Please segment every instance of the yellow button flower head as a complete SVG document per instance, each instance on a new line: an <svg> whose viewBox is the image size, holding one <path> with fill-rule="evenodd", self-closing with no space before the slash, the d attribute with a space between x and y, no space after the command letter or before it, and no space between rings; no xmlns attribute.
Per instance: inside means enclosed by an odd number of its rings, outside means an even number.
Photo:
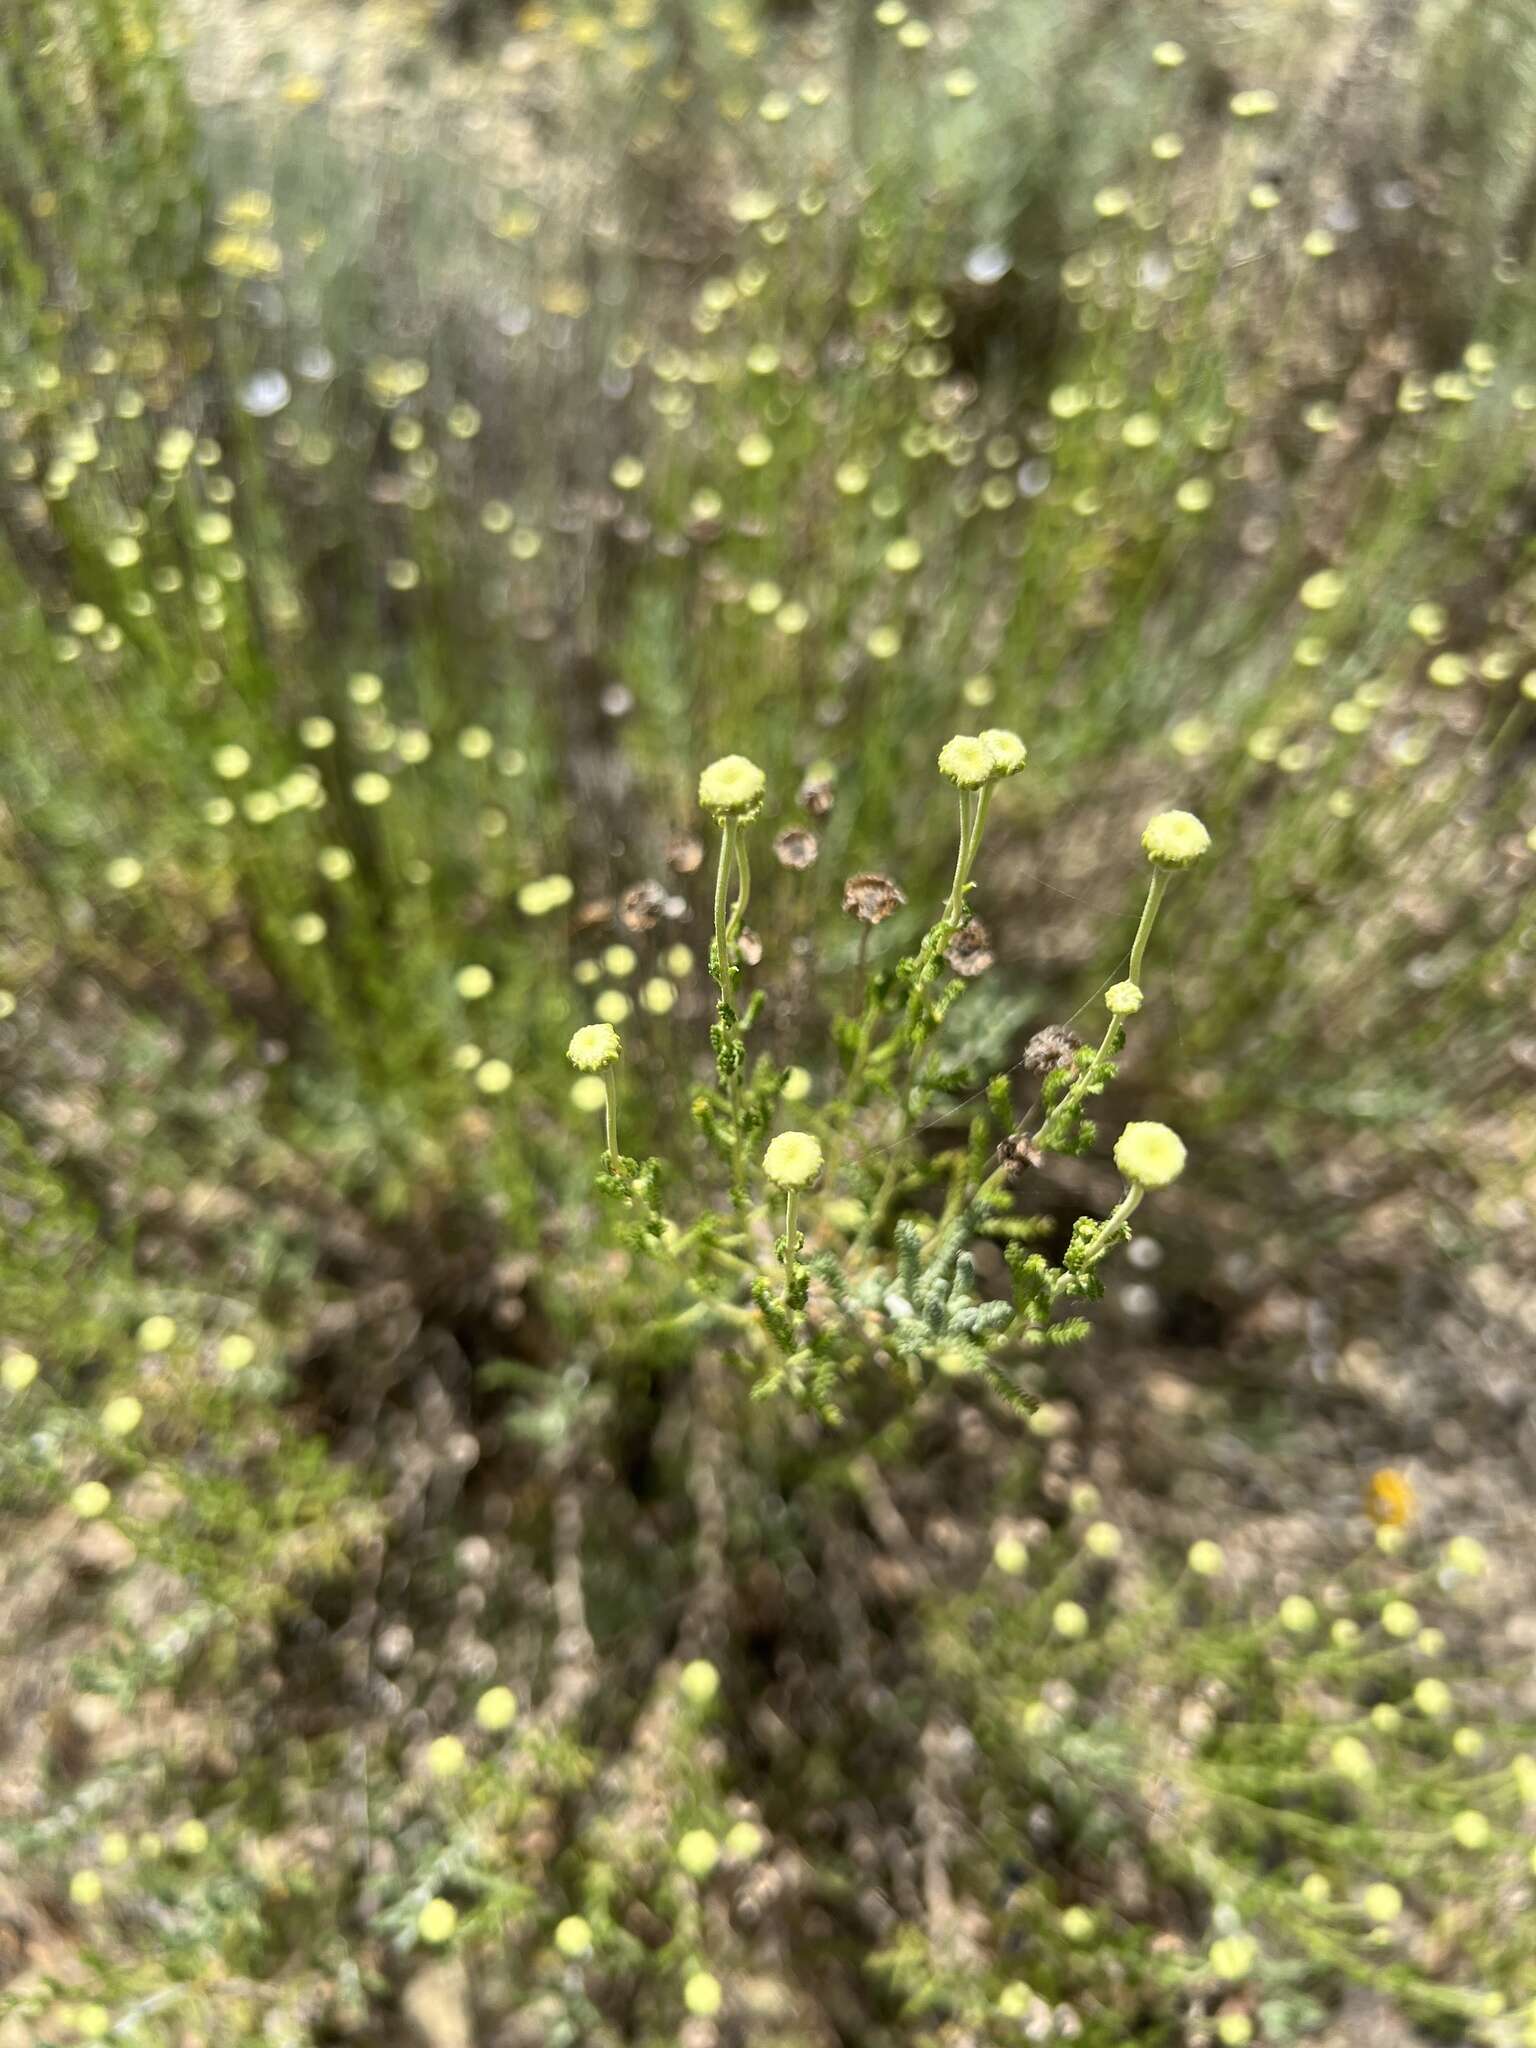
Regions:
<svg viewBox="0 0 1536 2048"><path fill-rule="evenodd" d="M983 732L979 737L992 759L994 774L999 777L1009 777L1021 771L1027 762L1027 748L1018 734L1008 729L993 728Z"/></svg>
<svg viewBox="0 0 1536 2048"><path fill-rule="evenodd" d="M1366 1887L1361 1902L1367 1917L1381 1926L1397 1919L1403 1908L1402 1895L1395 1886L1385 1882L1376 1882Z"/></svg>
<svg viewBox="0 0 1536 2048"><path fill-rule="evenodd" d="M615 1063L620 1058L622 1047L618 1032L609 1023L596 1023L579 1028L574 1032L568 1046L567 1057L571 1064L585 1072L597 1072Z"/></svg>
<svg viewBox="0 0 1536 2048"><path fill-rule="evenodd" d="M686 2008L694 2016L708 2018L718 2014L723 2004L723 1990L717 1978L709 1972L700 1971L693 1974L685 1982L683 1995Z"/></svg>
<svg viewBox="0 0 1536 2048"><path fill-rule="evenodd" d="M1142 1121L1127 1123L1115 1145L1114 1156L1117 1166L1127 1181L1144 1188L1158 1188L1172 1183L1183 1171L1187 1158L1185 1145L1170 1128L1160 1122Z"/></svg>
<svg viewBox="0 0 1536 2048"><path fill-rule="evenodd" d="M1106 1005L1112 1015L1118 1017L1130 1016L1138 1012L1143 1005L1143 991L1135 982L1124 980L1112 985L1105 993Z"/></svg>
<svg viewBox="0 0 1536 2048"><path fill-rule="evenodd" d="M1475 1809L1463 1809L1455 1814L1451 1823L1452 1835L1459 1847L1473 1851L1485 1848L1492 1838L1492 1830L1486 1815Z"/></svg>
<svg viewBox="0 0 1536 2048"><path fill-rule="evenodd" d="M423 1942L438 1945L450 1940L457 1926L458 1914L451 1902L439 1896L426 1902L418 1915L417 1930Z"/></svg>
<svg viewBox="0 0 1536 2048"><path fill-rule="evenodd" d="M526 915L537 917L545 916L567 904L574 894L574 885L570 878L562 875L551 875L525 883L518 890L516 899L519 909Z"/></svg>
<svg viewBox="0 0 1536 2048"><path fill-rule="evenodd" d="M77 1486L71 1494L70 1503L77 1516L84 1520L93 1520L103 1515L111 1504L111 1492L105 1484L96 1480L88 1480Z"/></svg>
<svg viewBox="0 0 1536 2048"><path fill-rule="evenodd" d="M822 1148L816 1138L804 1132L787 1131L774 1138L766 1149L762 1162L765 1176L784 1191L807 1189L815 1183L824 1168Z"/></svg>
<svg viewBox="0 0 1536 2048"><path fill-rule="evenodd" d="M24 1352L12 1352L0 1362L0 1384L9 1392L20 1393L30 1386L38 1373L38 1361L32 1354Z"/></svg>
<svg viewBox="0 0 1536 2048"><path fill-rule="evenodd" d="M560 1954L571 1960L579 1959L589 1953L593 1945L591 1927L582 1916L572 1915L561 1919L554 1930L554 1943Z"/></svg>
<svg viewBox="0 0 1536 2048"><path fill-rule="evenodd" d="M517 1715L517 1702L511 1690L503 1685L491 1688L481 1695L475 1706L475 1718L478 1725L489 1732L501 1732L511 1726Z"/></svg>
<svg viewBox="0 0 1536 2048"><path fill-rule="evenodd" d="M1142 848L1154 866L1174 870L1191 867L1210 849L1211 841L1208 830L1198 818L1188 811L1174 810L1157 814L1147 823L1142 836Z"/></svg>
<svg viewBox="0 0 1536 2048"><path fill-rule="evenodd" d="M699 800L701 807L719 818L754 815L761 805L766 787L766 778L762 770L744 756L733 754L719 758L704 769L699 777Z"/></svg>
<svg viewBox="0 0 1536 2048"><path fill-rule="evenodd" d="M677 1844L677 1858L690 1877L707 1877L720 1859L720 1845L707 1828L690 1828Z"/></svg>
<svg viewBox="0 0 1536 2048"><path fill-rule="evenodd" d="M679 1683L684 1695L692 1704L700 1706L709 1704L717 1695L719 1688L719 1673L714 1664L705 1659L696 1659L689 1662L682 1670Z"/></svg>
<svg viewBox="0 0 1536 2048"><path fill-rule="evenodd" d="M137 1427L143 1416L142 1403L133 1395L121 1395L108 1402L102 1410L101 1426L109 1436L129 1436Z"/></svg>
<svg viewBox="0 0 1536 2048"><path fill-rule="evenodd" d="M991 750L981 737L956 735L945 744L937 757L940 772L961 789L977 789L992 781L998 772Z"/></svg>
<svg viewBox="0 0 1536 2048"><path fill-rule="evenodd" d="M1413 1487L1405 1474L1396 1468L1382 1467L1373 1472L1368 1485L1366 1503L1367 1513L1378 1526L1401 1529L1413 1519L1416 1504Z"/></svg>

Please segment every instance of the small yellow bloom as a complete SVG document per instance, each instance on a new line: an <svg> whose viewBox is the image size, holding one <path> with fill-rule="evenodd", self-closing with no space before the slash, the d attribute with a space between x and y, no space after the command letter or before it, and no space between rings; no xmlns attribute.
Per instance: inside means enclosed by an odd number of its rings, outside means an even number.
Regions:
<svg viewBox="0 0 1536 2048"><path fill-rule="evenodd" d="M142 1419L143 1411L141 1402L133 1395L122 1395L111 1400L104 1406L101 1416L101 1426L108 1435L126 1437L134 1431Z"/></svg>
<svg viewBox="0 0 1536 2048"><path fill-rule="evenodd" d="M714 1836L705 1828L688 1830L678 1841L676 1852L677 1859L687 1873L697 1878L707 1876L713 1869L719 1857L719 1845Z"/></svg>
<svg viewBox="0 0 1536 2048"><path fill-rule="evenodd" d="M554 1932L555 1945L560 1954L571 1960L577 1960L591 1952L592 1944L592 1933L588 1922L580 1916L572 1915L561 1919Z"/></svg>
<svg viewBox="0 0 1536 2048"><path fill-rule="evenodd" d="M805 1132L788 1131L780 1134L771 1141L764 1154L762 1165L766 1178L785 1191L808 1189L819 1179L824 1163L822 1149L817 1139Z"/></svg>
<svg viewBox="0 0 1536 2048"><path fill-rule="evenodd" d="M1458 1846L1469 1851L1477 1851L1487 1847L1492 1837L1492 1830L1486 1815L1476 1809L1464 1809L1455 1814L1451 1823L1451 1833Z"/></svg>
<svg viewBox="0 0 1536 2048"><path fill-rule="evenodd" d="M957 734L945 744L938 756L939 771L961 789L978 789L993 780L998 771L992 752L983 738Z"/></svg>
<svg viewBox="0 0 1536 2048"><path fill-rule="evenodd" d="M754 815L762 803L766 787L766 778L762 770L744 756L733 754L718 759L705 768L700 775L698 791L700 806L718 817Z"/></svg>
<svg viewBox="0 0 1536 2048"><path fill-rule="evenodd" d="M1141 842L1143 850L1154 866L1174 870L1190 867L1207 853L1211 844L1210 834L1202 822L1189 811L1172 810L1155 815L1144 828Z"/></svg>
<svg viewBox="0 0 1536 2048"><path fill-rule="evenodd" d="M720 1681L718 1671L714 1664L704 1659L695 1659L685 1665L680 1675L679 1684L685 1698L692 1704L698 1706L708 1705L717 1696Z"/></svg>
<svg viewBox="0 0 1536 2048"><path fill-rule="evenodd" d="M574 894L574 885L568 876L550 875L524 884L519 888L516 899L518 907L525 915L536 917L545 916L570 902Z"/></svg>
<svg viewBox="0 0 1536 2048"><path fill-rule="evenodd" d="M1020 772L1027 763L1027 748L1018 734L1009 729L993 728L981 732L980 739L991 758L995 775L1000 778L1009 777Z"/></svg>
<svg viewBox="0 0 1536 2048"><path fill-rule="evenodd" d="M1399 1916L1403 1907L1402 1895L1395 1886L1385 1882L1378 1882L1367 1886L1362 1896L1362 1906L1368 1918L1378 1925L1388 1924Z"/></svg>
<svg viewBox="0 0 1536 2048"><path fill-rule="evenodd" d="M450 1940L457 1926L458 1915L455 1907L446 1899L435 1897L423 1906L417 1919L417 1931L423 1941L433 1945L440 1945Z"/></svg>
<svg viewBox="0 0 1536 2048"><path fill-rule="evenodd" d="M25 1391L36 1378L39 1369L36 1357L28 1352L11 1352L0 1363L0 1382L8 1392L17 1393Z"/></svg>
<svg viewBox="0 0 1536 2048"><path fill-rule="evenodd" d="M1062 1601L1055 1606L1052 1615L1052 1626L1055 1633L1068 1641L1080 1640L1089 1632L1089 1617L1081 1604L1073 1601Z"/></svg>
<svg viewBox="0 0 1536 2048"><path fill-rule="evenodd" d="M504 1686L495 1686L482 1694L476 1704L475 1717L477 1724L488 1732L499 1733L511 1726L517 1715L517 1702L511 1690Z"/></svg>
<svg viewBox="0 0 1536 2048"><path fill-rule="evenodd" d="M1366 1510L1371 1519L1379 1525L1396 1528L1407 1527L1417 1509L1414 1491L1406 1475L1400 1469L1384 1467L1373 1472L1367 1486Z"/></svg>
<svg viewBox="0 0 1536 2048"><path fill-rule="evenodd" d="M1171 1184L1184 1171L1187 1155L1183 1143L1169 1127L1158 1122L1144 1121L1127 1123L1115 1145L1114 1156L1117 1167L1128 1182L1144 1188L1158 1188Z"/></svg>
<svg viewBox="0 0 1536 2048"><path fill-rule="evenodd" d="M723 2003L723 1991L718 1979L710 1973L701 1971L693 1974L685 1982L683 1996L686 2009L695 2016L709 2018L718 2014Z"/></svg>
<svg viewBox="0 0 1536 2048"><path fill-rule="evenodd" d="M579 1028L573 1035L567 1048L567 1057L572 1065L585 1072L597 1072L612 1065L621 1057L622 1045L618 1032L609 1023L596 1023Z"/></svg>

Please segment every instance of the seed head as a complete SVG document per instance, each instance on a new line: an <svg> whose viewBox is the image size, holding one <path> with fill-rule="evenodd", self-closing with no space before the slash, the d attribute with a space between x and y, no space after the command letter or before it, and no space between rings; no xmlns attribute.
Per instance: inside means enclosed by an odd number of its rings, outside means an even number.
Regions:
<svg viewBox="0 0 1536 2048"><path fill-rule="evenodd" d="M1192 866L1209 850L1211 843L1209 832L1202 822L1189 811L1174 810L1157 814L1149 820L1142 835L1142 847L1152 865L1169 870L1179 870Z"/></svg>
<svg viewBox="0 0 1536 2048"><path fill-rule="evenodd" d="M1114 1148L1115 1163L1128 1182L1147 1189L1167 1186L1180 1176L1186 1163L1186 1148L1176 1134L1167 1126L1158 1122L1145 1121L1126 1124Z"/></svg>
<svg viewBox="0 0 1536 2048"><path fill-rule="evenodd" d="M744 756L732 754L718 759L702 770L699 781L700 806L718 818L753 816L760 808L766 788L766 778L762 770Z"/></svg>
<svg viewBox="0 0 1536 2048"><path fill-rule="evenodd" d="M770 1141L763 1158L763 1170L769 1180L786 1192L810 1188L820 1176L824 1164L822 1149L816 1138L806 1133L788 1130Z"/></svg>
<svg viewBox="0 0 1536 2048"><path fill-rule="evenodd" d="M598 1023L578 1028L569 1042L567 1056L572 1065L585 1072L599 1072L619 1060L622 1048L619 1034L611 1024Z"/></svg>
<svg viewBox="0 0 1536 2048"><path fill-rule="evenodd" d="M702 842L690 835L681 835L668 846L666 858L669 866L679 875L685 875L696 871L702 863L704 852Z"/></svg>
<svg viewBox="0 0 1536 2048"><path fill-rule="evenodd" d="M814 863L819 853L819 843L814 833L802 827L789 827L774 839L773 848L776 857L782 865L790 869L803 870Z"/></svg>
<svg viewBox="0 0 1536 2048"><path fill-rule="evenodd" d="M1003 1140L997 1149L996 1162L1008 1185L1016 1185L1026 1171L1040 1168L1044 1156L1022 1131L1015 1131Z"/></svg>
<svg viewBox="0 0 1536 2048"><path fill-rule="evenodd" d="M1038 1077L1069 1066L1084 1041L1066 1025L1049 1025L1035 1033L1028 1042L1024 1054L1024 1065L1029 1073Z"/></svg>
<svg viewBox="0 0 1536 2048"><path fill-rule="evenodd" d="M877 873L862 873L849 878L845 883L843 894L843 910L865 924L876 925L883 921L906 902L905 894L891 878Z"/></svg>
<svg viewBox="0 0 1536 2048"><path fill-rule="evenodd" d="M964 979L976 978L992 966L994 959L988 932L980 919L972 918L952 936L945 953L946 962L954 973Z"/></svg>
<svg viewBox="0 0 1536 2048"><path fill-rule="evenodd" d="M633 885L620 897L617 910L617 921L625 931L637 934L652 930L664 913L668 895L660 883L647 879Z"/></svg>
<svg viewBox="0 0 1536 2048"><path fill-rule="evenodd" d="M824 818L832 809L835 799L834 785L830 780L822 777L808 776L798 790L798 802L814 818Z"/></svg>

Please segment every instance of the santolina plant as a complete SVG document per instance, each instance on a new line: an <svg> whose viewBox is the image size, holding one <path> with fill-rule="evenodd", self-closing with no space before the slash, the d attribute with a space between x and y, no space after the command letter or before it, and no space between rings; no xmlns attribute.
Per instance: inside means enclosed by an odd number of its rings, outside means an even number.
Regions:
<svg viewBox="0 0 1536 2048"><path fill-rule="evenodd" d="M886 1367L916 1386L932 1371L978 1373L1016 1406L1030 1398L1006 1362L1012 1352L1081 1338L1086 1322L1058 1311L1101 1295L1103 1260L1130 1236L1130 1219L1146 1195L1176 1181L1187 1158L1181 1138L1160 1122L1127 1123L1113 1149L1124 1192L1106 1216L1079 1216L1058 1259L1029 1247L1049 1226L1018 1210L1018 1196L1047 1153L1083 1153L1096 1136L1085 1106L1113 1080L1130 1018L1143 1008L1148 946L1170 880L1208 854L1211 835L1192 813L1172 809L1150 818L1141 840L1152 874L1124 976L1106 989L1107 1028L1092 1049L1063 1026L1036 1033L1018 1064L1041 1082L1037 1107L1021 1119L1013 1102L1013 1069L987 1074L945 1064L945 1024L991 944L971 909L977 863L993 794L1025 768L1028 750L1014 731L953 736L938 753L938 769L958 793L958 843L949 895L915 947L890 967L864 969L856 1007L835 1022L842 1081L819 1115L820 1128L772 1130L795 1073L751 1045L769 1003L764 987L745 993L743 937L751 887L750 838L767 794L766 774L744 755L725 755L702 770L697 797L718 831L709 965L717 996L709 1035L715 1076L692 1100L696 1130L720 1164L719 1198L679 1215L667 1165L622 1154L617 1139L621 1037L610 1022L579 1027L567 1051L572 1066L605 1079L607 1136L597 1184L623 1211L622 1231L633 1249L669 1268L689 1320L725 1332L762 1393L783 1389L838 1420L837 1384L865 1363ZM866 927L884 919L901 899L895 885L868 873L846 884L844 903ZM1011 1278L1011 1299L987 1299L979 1285L973 1248L984 1238L1000 1242ZM708 1188L708 1177L688 1171L688 1189Z"/></svg>

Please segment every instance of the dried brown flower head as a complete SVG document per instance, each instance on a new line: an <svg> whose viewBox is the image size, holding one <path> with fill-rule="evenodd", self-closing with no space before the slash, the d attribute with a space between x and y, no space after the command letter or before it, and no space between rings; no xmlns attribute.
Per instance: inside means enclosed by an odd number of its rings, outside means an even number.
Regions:
<svg viewBox="0 0 1536 2048"><path fill-rule="evenodd" d="M668 864L676 874L685 875L695 872L703 862L704 850L702 842L690 835L679 835L668 847L666 856Z"/></svg>
<svg viewBox="0 0 1536 2048"><path fill-rule="evenodd" d="M845 883L843 895L843 910L867 925L875 925L883 921L907 902L904 893L890 877L875 873L862 873L849 878Z"/></svg>
<svg viewBox="0 0 1536 2048"><path fill-rule="evenodd" d="M946 962L954 973L965 979L975 978L988 970L995 963L989 933L980 919L972 918L952 936L945 953Z"/></svg>
<svg viewBox="0 0 1536 2048"><path fill-rule="evenodd" d="M591 898L578 906L573 918L574 928L579 931L585 931L608 922L613 915L614 907L612 898Z"/></svg>
<svg viewBox="0 0 1536 2048"><path fill-rule="evenodd" d="M1029 1073L1040 1076L1070 1065L1077 1050L1081 1048L1083 1040L1065 1025L1051 1025L1043 1028L1032 1036L1025 1049L1024 1064Z"/></svg>
<svg viewBox="0 0 1536 2048"><path fill-rule="evenodd" d="M996 1156L997 1164L1009 1185L1015 1185L1027 1170L1037 1169L1042 1165L1043 1154L1021 1129L1007 1136L999 1145Z"/></svg>
<svg viewBox="0 0 1536 2048"><path fill-rule="evenodd" d="M824 818L832 809L835 799L835 790L831 781L824 778L807 777L802 783L798 792L798 803L814 818Z"/></svg>
<svg viewBox="0 0 1536 2048"><path fill-rule="evenodd" d="M661 884L647 878L631 886L619 899L617 917L619 924L628 932L637 934L653 930L664 913L668 895Z"/></svg>
<svg viewBox="0 0 1536 2048"><path fill-rule="evenodd" d="M780 833L773 842L773 850L780 863L786 867L799 870L807 868L816 861L819 851L819 843L815 834L802 827L790 827Z"/></svg>

